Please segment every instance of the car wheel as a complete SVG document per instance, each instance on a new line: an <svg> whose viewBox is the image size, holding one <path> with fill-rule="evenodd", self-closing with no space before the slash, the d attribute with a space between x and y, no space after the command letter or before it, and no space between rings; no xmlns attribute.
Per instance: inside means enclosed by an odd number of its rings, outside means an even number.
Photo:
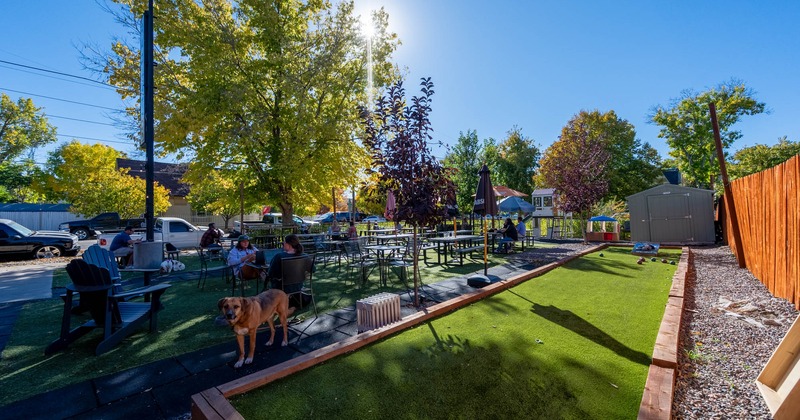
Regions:
<svg viewBox="0 0 800 420"><path fill-rule="evenodd" d="M46 258L52 258L61 256L62 252L61 248L54 246L44 246L37 248L34 252L34 256L39 259Z"/></svg>
<svg viewBox="0 0 800 420"><path fill-rule="evenodd" d="M72 233L76 235L77 236L79 240L84 240L88 238L90 236L88 230L87 230L83 228L78 228L80 229L75 229Z"/></svg>

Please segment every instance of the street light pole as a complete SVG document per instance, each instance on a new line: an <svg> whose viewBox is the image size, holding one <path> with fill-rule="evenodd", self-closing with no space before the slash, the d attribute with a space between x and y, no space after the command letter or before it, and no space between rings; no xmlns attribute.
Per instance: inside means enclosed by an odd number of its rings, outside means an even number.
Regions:
<svg viewBox="0 0 800 420"><path fill-rule="evenodd" d="M151 243L154 239L154 125L153 104L154 82L153 71L154 67L153 58L153 0L149 0L148 9L143 15L142 45L140 59L141 63L141 86L140 115L142 127L143 142L146 150L145 178L146 184L145 218L146 222L146 240Z"/></svg>

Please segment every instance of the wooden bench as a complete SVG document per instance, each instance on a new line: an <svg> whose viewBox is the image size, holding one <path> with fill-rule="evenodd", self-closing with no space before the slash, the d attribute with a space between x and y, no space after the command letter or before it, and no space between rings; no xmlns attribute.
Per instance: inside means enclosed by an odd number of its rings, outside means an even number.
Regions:
<svg viewBox="0 0 800 420"><path fill-rule="evenodd" d="M460 261L459 265L463 265L464 254L470 254L473 252L484 249L483 244L478 246L474 246L463 248L453 248L454 258L458 255Z"/></svg>

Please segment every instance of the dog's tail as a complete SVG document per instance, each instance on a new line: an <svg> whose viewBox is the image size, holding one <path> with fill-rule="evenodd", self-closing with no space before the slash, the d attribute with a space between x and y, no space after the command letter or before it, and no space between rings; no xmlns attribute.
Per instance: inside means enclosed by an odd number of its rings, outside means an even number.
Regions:
<svg viewBox="0 0 800 420"><path fill-rule="evenodd" d="M297 307L291 306L288 308L287 315L288 316L289 316L293 314L295 312L296 308Z"/></svg>

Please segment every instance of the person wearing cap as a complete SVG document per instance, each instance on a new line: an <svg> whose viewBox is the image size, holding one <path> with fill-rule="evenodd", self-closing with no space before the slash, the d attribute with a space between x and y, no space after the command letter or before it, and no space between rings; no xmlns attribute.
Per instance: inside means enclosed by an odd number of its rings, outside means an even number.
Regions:
<svg viewBox="0 0 800 420"><path fill-rule="evenodd" d="M220 239L222 236L221 230L217 229L214 222L208 224L208 230L205 231L201 238L200 243L200 247L205 248L215 244L219 245Z"/></svg>
<svg viewBox="0 0 800 420"><path fill-rule="evenodd" d="M228 256L228 265L233 267L234 275L242 279L255 278L250 276L241 277L240 273L245 264L255 262L257 248L251 244L249 236L245 235L239 235L236 246L232 248Z"/></svg>

